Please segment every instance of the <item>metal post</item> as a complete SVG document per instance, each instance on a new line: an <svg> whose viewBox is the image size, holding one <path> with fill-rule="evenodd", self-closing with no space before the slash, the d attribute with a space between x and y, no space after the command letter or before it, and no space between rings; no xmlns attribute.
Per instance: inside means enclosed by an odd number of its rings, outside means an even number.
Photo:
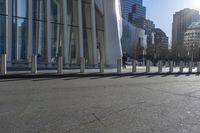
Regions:
<svg viewBox="0 0 200 133"><path fill-rule="evenodd" d="M117 73L121 73L122 69L121 70L122 63L122 59L118 59L117 62Z"/></svg>
<svg viewBox="0 0 200 133"><path fill-rule="evenodd" d="M150 61L148 59L146 62L146 72L149 73L150 71Z"/></svg>
<svg viewBox="0 0 200 133"><path fill-rule="evenodd" d="M183 67L183 61L180 61L180 71L178 72L183 73L183 69L184 65Z"/></svg>
<svg viewBox="0 0 200 133"><path fill-rule="evenodd" d="M171 73L173 73L173 63L175 62L171 61L170 60L170 64L169 71Z"/></svg>
<svg viewBox="0 0 200 133"><path fill-rule="evenodd" d="M159 61L158 66L158 72L161 73L162 71L162 61Z"/></svg>
<svg viewBox="0 0 200 133"><path fill-rule="evenodd" d="M198 61L197 64L197 73L200 73L200 61Z"/></svg>
<svg viewBox="0 0 200 133"><path fill-rule="evenodd" d="M32 74L37 74L37 57L38 56L34 55L32 57L32 71L31 69Z"/></svg>
<svg viewBox="0 0 200 133"><path fill-rule="evenodd" d="M137 72L136 64L136 60L134 59L132 62L132 71L133 73Z"/></svg>
<svg viewBox="0 0 200 133"><path fill-rule="evenodd" d="M104 63L103 59L101 59L100 66L100 73L104 73Z"/></svg>
<svg viewBox="0 0 200 133"><path fill-rule="evenodd" d="M80 69L80 73L84 73L85 71L85 58L81 57L80 62L81 60Z"/></svg>
<svg viewBox="0 0 200 133"><path fill-rule="evenodd" d="M189 63L189 73L192 73L193 62L191 60Z"/></svg>
<svg viewBox="0 0 200 133"><path fill-rule="evenodd" d="M58 74L63 74L63 56L58 56Z"/></svg>
<svg viewBox="0 0 200 133"><path fill-rule="evenodd" d="M1 74L5 74L3 75L7 74L7 63L6 54L2 54L1 57Z"/></svg>

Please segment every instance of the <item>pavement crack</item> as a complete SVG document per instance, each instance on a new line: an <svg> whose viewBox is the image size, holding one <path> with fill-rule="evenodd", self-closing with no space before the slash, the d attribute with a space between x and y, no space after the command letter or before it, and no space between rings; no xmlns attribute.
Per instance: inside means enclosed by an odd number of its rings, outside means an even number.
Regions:
<svg viewBox="0 0 200 133"><path fill-rule="evenodd" d="M190 93L184 94L180 94L171 92L158 89L148 88L150 87L144 87L144 89L145 89L156 92L157 91L169 94L177 96L186 97L195 98L196 99L200 99L199 97L191 96Z"/></svg>

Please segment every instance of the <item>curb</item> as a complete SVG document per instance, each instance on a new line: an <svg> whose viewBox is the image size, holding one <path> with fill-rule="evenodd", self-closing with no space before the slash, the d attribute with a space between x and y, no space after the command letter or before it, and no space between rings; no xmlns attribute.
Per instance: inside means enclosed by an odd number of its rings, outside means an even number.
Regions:
<svg viewBox="0 0 200 133"><path fill-rule="evenodd" d="M175 76L184 75L188 76L191 75L195 75L199 76L200 74L200 73L193 72L191 73L179 73L181 72L173 73L157 73L159 72L153 73L147 73L143 72L145 73L66 73L62 74L52 73L33 74L28 73L18 74L14 74L0 75L0 79L14 79L21 78L28 79L45 78L57 78L74 77L110 77L117 76L121 77L136 76L167 76L173 75Z"/></svg>

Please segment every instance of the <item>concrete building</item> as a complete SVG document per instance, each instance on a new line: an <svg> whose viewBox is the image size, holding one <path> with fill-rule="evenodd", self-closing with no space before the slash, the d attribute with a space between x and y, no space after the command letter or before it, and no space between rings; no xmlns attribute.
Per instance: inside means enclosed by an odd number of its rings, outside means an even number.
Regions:
<svg viewBox="0 0 200 133"><path fill-rule="evenodd" d="M133 23L135 19L139 18L143 17L141 18L146 18L146 7L143 6L143 0L121 0L122 12L122 14L123 18L129 22Z"/></svg>
<svg viewBox="0 0 200 133"><path fill-rule="evenodd" d="M122 54L121 44L122 26L120 2L119 0L0 0L0 11L0 50L1 54L7 54L7 58L8 66L26 66L31 67L31 58L36 54L38 62L38 66L51 67L57 64L58 56L63 56L64 67L75 67L80 65L82 60L85 60L85 64L89 66L97 66L101 60L108 66L116 66L117 60L121 58Z"/></svg>
<svg viewBox="0 0 200 133"><path fill-rule="evenodd" d="M184 34L187 29L187 28L192 22L196 22L199 21L199 11L193 9L187 9L189 8L184 9L180 11L175 13L173 17L172 32L172 50L176 57L179 56L181 56L183 53L182 49L183 51L184 38Z"/></svg>
<svg viewBox="0 0 200 133"><path fill-rule="evenodd" d="M186 49L185 48L186 52L185 50L187 56L190 57L192 57L192 59L195 58L199 58L200 41L200 22L193 22L188 28L184 35L184 45Z"/></svg>

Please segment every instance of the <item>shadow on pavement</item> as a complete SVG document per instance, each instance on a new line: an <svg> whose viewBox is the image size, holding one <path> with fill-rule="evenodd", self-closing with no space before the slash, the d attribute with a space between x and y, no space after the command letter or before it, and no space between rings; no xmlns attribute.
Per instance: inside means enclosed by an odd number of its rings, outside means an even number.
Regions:
<svg viewBox="0 0 200 133"><path fill-rule="evenodd" d="M68 73L60 75L55 73L35 74L37 75L27 74L16 74L4 75L0 75L0 82L10 82L14 81L31 80L36 82L39 81L45 81L57 79L62 79L67 81L68 80L73 80L85 78L90 78L88 79L93 80L105 78L118 79L126 77L127 78L132 78L145 77L150 78L158 76L163 77L172 76L176 77L183 76L190 76L192 75L199 76L199 73L181 73L177 72L179 73L120 73L122 74L114 73L103 73L105 74L99 73L83 73L85 74L77 73Z"/></svg>

